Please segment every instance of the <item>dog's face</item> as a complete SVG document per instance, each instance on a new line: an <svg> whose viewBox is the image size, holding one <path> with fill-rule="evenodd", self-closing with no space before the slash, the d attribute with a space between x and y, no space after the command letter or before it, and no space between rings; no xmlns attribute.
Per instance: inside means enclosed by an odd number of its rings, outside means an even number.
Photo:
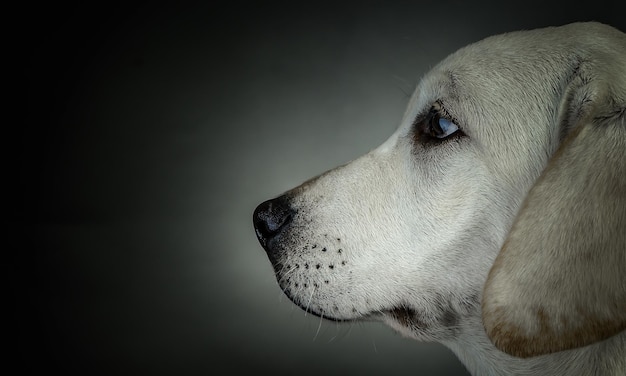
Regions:
<svg viewBox="0 0 626 376"><path fill-rule="evenodd" d="M527 103L547 107L537 116L538 110L516 102L521 91L535 92L538 97L548 97L549 83L568 79L549 76L538 79L496 73L489 62L495 60L499 65L514 66L529 58L523 50L516 56L508 56L492 47L496 42L461 51L444 61L424 78L415 92L399 129L387 142L367 155L312 180L286 194L285 203L291 213L290 223L266 244L281 287L293 301L308 311L330 319L345 320L377 316L419 338L446 334L444 328L456 326L459 315L466 315L477 307L483 283L524 193L541 170L554 146L546 117L556 115L558 103ZM529 127L540 141L531 143L523 137ZM525 82L524 88L513 81Z"/></svg>
<svg viewBox="0 0 626 376"><path fill-rule="evenodd" d="M445 341L451 339L467 317L479 317L482 292L488 273L528 192L574 124L586 115L590 97L579 94L579 88L585 85L585 56L567 30L556 29L551 31L513 33L489 38L460 50L446 58L422 79L412 97L400 127L383 145L350 163L330 171L258 207L254 215L257 234L273 265L280 286L291 300L308 312L333 320L381 319L404 334L419 339Z"/></svg>

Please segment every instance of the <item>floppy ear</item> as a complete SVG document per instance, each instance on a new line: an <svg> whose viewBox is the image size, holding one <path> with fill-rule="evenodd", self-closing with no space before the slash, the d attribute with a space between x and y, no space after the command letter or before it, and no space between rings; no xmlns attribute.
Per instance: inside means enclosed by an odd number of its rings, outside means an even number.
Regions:
<svg viewBox="0 0 626 376"><path fill-rule="evenodd" d="M493 265L484 288L483 303L483 322L488 335L497 348L514 356L529 357L584 346L610 337L626 329L626 116L624 103L615 107L614 101L613 109L608 116L589 117L578 125L564 141L528 195L505 243Z"/></svg>

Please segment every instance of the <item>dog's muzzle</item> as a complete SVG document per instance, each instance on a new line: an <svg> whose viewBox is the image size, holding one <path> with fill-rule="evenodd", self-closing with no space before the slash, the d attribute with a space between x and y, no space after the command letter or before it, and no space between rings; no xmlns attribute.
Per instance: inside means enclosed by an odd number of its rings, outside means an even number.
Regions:
<svg viewBox="0 0 626 376"><path fill-rule="evenodd" d="M290 206L287 198L283 195L274 199L269 200L262 203L255 209L253 216L253 222L256 234L259 241L270 257L272 258L271 250L273 241L288 227L291 222L294 212Z"/></svg>

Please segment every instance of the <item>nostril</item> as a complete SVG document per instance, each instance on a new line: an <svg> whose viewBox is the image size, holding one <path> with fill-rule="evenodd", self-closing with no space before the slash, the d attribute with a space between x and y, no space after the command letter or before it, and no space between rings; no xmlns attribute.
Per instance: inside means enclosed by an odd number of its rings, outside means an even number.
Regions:
<svg viewBox="0 0 626 376"><path fill-rule="evenodd" d="M292 219L293 211L290 207L287 199L283 196L278 197L278 198L266 201L259 205L255 210L253 216L253 221L256 233L259 240L264 247L267 245L267 242L277 235Z"/></svg>

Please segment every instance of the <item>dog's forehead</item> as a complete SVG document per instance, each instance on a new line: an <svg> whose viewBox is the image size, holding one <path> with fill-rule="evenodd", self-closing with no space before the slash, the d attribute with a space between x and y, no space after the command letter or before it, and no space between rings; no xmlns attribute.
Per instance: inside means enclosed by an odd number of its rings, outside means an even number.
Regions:
<svg viewBox="0 0 626 376"><path fill-rule="evenodd" d="M442 103L448 113L470 132L478 125L506 122L513 123L521 119L532 121L532 117L546 116L559 103L561 91L566 85L583 60L589 60L590 46L595 37L591 37L584 32L602 34L602 30L593 30L597 25L578 24L571 27L550 28L515 32L492 36L464 47L448 56L423 77L409 103L404 124L408 125L420 114L425 112L436 102Z"/></svg>
<svg viewBox="0 0 626 376"><path fill-rule="evenodd" d="M423 77L410 103L410 107L419 113L425 107L429 107L435 101L448 102L449 112L458 111L458 118L467 113L485 113L490 110L498 112L512 108L527 111L536 111L535 102L557 100L562 88L567 85L583 63L595 65L597 60L607 62L622 57L616 50L623 52L626 45L623 34L609 26L595 23L577 23L564 26L512 32L489 37L464 47L448 56Z"/></svg>
<svg viewBox="0 0 626 376"><path fill-rule="evenodd" d="M465 47L448 56L423 78L420 84L420 92L429 94L420 99L426 104L434 99L444 101L456 105L476 103L482 107L489 105L510 107L509 101L519 101L520 96L532 96L528 99L549 98L550 91L576 67L582 57L576 50L572 49L543 33L517 32L488 38Z"/></svg>

